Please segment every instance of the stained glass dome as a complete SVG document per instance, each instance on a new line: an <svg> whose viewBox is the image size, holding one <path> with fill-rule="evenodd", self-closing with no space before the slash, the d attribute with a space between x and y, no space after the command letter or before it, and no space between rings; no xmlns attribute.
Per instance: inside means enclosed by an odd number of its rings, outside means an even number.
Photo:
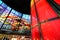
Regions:
<svg viewBox="0 0 60 40"><path fill-rule="evenodd" d="M30 15L18 12L15 10L6 5L3 1L0 0L0 32L3 33L3 32L9 34L9 33L12 34L30 34Z"/></svg>

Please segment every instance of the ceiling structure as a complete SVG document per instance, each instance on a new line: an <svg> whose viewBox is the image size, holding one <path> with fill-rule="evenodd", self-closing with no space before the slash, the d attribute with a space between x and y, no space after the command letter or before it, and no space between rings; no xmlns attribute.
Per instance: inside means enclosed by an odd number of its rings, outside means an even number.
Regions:
<svg viewBox="0 0 60 40"><path fill-rule="evenodd" d="M26 14L30 14L30 0L2 0L5 4L18 11L19 12Z"/></svg>
<svg viewBox="0 0 60 40"><path fill-rule="evenodd" d="M29 13L25 13L20 11L18 12L18 10L17 11L16 10L15 11L13 7L11 8L11 6L4 3L3 1L0 0L0 33L2 33L3 34L4 31L4 34L19 34L19 35L29 35L31 31L30 31L30 15L28 15ZM22 28L23 25L26 25L25 28ZM23 30L20 30L22 28ZM27 28L27 30L25 30ZM28 26L26 27L26 26ZM23 22L23 23L22 22ZM22 23L22 24L21 24ZM20 24L21 24L21 25ZM23 24L23 25L22 24ZM14 27L14 28L13 27ZM17 29L17 30L16 29ZM27 32L28 31L28 32Z"/></svg>

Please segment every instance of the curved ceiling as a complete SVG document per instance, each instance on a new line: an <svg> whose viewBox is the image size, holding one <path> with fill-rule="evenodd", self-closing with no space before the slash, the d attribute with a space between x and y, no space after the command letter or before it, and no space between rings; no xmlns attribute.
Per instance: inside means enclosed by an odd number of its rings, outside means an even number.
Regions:
<svg viewBox="0 0 60 40"><path fill-rule="evenodd" d="M30 0L2 0L5 4L18 11L25 14L30 14Z"/></svg>

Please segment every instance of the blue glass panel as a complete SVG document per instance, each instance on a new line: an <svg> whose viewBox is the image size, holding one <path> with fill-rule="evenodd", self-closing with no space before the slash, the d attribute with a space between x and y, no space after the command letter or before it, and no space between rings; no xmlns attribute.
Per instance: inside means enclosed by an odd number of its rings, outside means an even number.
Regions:
<svg viewBox="0 0 60 40"><path fill-rule="evenodd" d="M2 14L4 10L4 9L1 5L0 8L0 15L2 15Z"/></svg>
<svg viewBox="0 0 60 40"><path fill-rule="evenodd" d="M29 14L29 22L31 22L31 16Z"/></svg>
<svg viewBox="0 0 60 40"><path fill-rule="evenodd" d="M22 13L19 13L19 17L23 16L22 15Z"/></svg>
<svg viewBox="0 0 60 40"><path fill-rule="evenodd" d="M4 3L2 3L1 6L3 6L5 8L8 6Z"/></svg>
<svg viewBox="0 0 60 40"><path fill-rule="evenodd" d="M23 18L25 19L26 15L24 13L22 17Z"/></svg>
<svg viewBox="0 0 60 40"><path fill-rule="evenodd" d="M12 9L9 7L7 7L7 10L10 11Z"/></svg>
<svg viewBox="0 0 60 40"><path fill-rule="evenodd" d="M26 19L29 19L29 15L26 15Z"/></svg>
<svg viewBox="0 0 60 40"><path fill-rule="evenodd" d="M28 15L26 15L26 19L29 23L30 21L30 16Z"/></svg>
<svg viewBox="0 0 60 40"><path fill-rule="evenodd" d="M10 11L13 13L15 13L15 10Z"/></svg>
<svg viewBox="0 0 60 40"><path fill-rule="evenodd" d="M17 12L14 14L19 15L19 13Z"/></svg>
<svg viewBox="0 0 60 40"><path fill-rule="evenodd" d="M3 2L0 0L0 4Z"/></svg>
<svg viewBox="0 0 60 40"><path fill-rule="evenodd" d="M14 14L19 17L23 16L21 15L23 14L16 11Z"/></svg>

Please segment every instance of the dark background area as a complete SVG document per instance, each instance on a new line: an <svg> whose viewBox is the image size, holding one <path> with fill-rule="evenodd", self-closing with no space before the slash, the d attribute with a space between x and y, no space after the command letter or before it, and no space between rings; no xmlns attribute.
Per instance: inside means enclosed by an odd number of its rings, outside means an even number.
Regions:
<svg viewBox="0 0 60 40"><path fill-rule="evenodd" d="M30 0L2 0L4 3L17 11L25 14L29 14L30 16Z"/></svg>

